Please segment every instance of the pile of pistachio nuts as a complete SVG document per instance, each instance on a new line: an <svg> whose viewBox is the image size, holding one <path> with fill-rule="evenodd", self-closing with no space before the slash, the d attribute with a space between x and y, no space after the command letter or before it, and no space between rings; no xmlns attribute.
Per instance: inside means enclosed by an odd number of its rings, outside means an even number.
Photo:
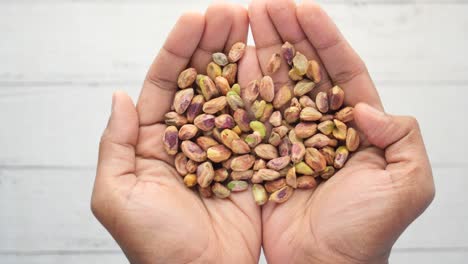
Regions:
<svg viewBox="0 0 468 264"><path fill-rule="evenodd" d="M353 107L344 106L344 91L337 85L327 91L313 91L320 82L322 75L318 61L308 59L287 42L282 46L281 51L272 55L266 67L266 72L271 75L278 71L282 63L289 64L289 84L276 88L273 80L269 75L251 82L243 88L237 82L238 63L245 53L246 45L240 42L233 45L228 54L214 53L206 69L206 75L200 74L193 68L186 69L180 73L178 80L179 89L175 95L171 111L165 115L166 130L163 136L163 144L168 154L175 155L175 167L188 188L197 188L202 197L228 198L232 193L248 190L250 185L255 200L258 205L264 205L268 200L278 203L286 202L293 194L295 189L313 189L320 183L328 179L344 166L350 153L358 150L360 142L357 131L347 125L353 118Z"/></svg>

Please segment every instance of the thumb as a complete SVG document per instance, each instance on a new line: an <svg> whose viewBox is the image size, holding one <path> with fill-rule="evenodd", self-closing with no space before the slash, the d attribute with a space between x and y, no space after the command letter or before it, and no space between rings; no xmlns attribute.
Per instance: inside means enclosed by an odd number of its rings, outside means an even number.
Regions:
<svg viewBox="0 0 468 264"><path fill-rule="evenodd" d="M408 199L416 203L416 208L421 209L415 213L421 213L423 209L427 207L434 197L434 186L431 168L419 127L418 123L414 117L395 116L384 113L364 103L361 103L355 106L355 121L360 130L367 138L370 143L384 150L387 165L386 170L390 175L395 187L405 191L411 199Z"/></svg>
<svg viewBox="0 0 468 264"><path fill-rule="evenodd" d="M406 149L409 147L416 145L423 148L424 146L420 132L418 123L415 118L411 117L397 116L390 115L383 112L364 103L359 103L355 108L354 114L356 123L369 142L370 143L382 149L386 149L397 143ZM410 144L405 146L401 144L401 142ZM420 148L419 150L426 151Z"/></svg>
<svg viewBox="0 0 468 264"><path fill-rule="evenodd" d="M107 126L101 138L98 163L97 176L96 181L104 181L111 178L135 172L135 146L137 142L139 128L137 111L130 97L125 92L114 92L112 100L112 112Z"/></svg>

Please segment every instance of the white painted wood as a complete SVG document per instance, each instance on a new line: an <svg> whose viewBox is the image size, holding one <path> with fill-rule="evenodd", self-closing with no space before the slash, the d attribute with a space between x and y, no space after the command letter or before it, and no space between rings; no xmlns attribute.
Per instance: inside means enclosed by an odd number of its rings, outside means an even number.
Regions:
<svg viewBox="0 0 468 264"><path fill-rule="evenodd" d="M110 108L112 91L118 87L106 86L52 86L28 88L5 87L0 90L0 118L5 126L0 131L0 145L5 151L0 151L0 165L7 166L79 166L94 167L96 161L98 144L101 132L106 124ZM419 119L426 142L429 154L435 166L462 165L468 165L463 150L468 148L468 143L464 139L468 127L466 122L460 122L468 112L468 106L465 102L468 94L467 86L444 85L442 88L437 85L413 84L399 84L383 83L378 85L383 100L388 111L397 114L414 115ZM130 85L121 86L136 99L140 89L136 83L131 89ZM458 143L449 146L446 142L449 138ZM446 110L450 110L451 114L447 114Z"/></svg>
<svg viewBox="0 0 468 264"><path fill-rule="evenodd" d="M74 253L76 254L56 255L36 255L28 256L4 255L0 255L0 263L5 264L65 264L101 264L105 263L120 264L127 264L129 263L125 257L122 253L106 254L86 254Z"/></svg>
<svg viewBox="0 0 468 264"><path fill-rule="evenodd" d="M19 86L37 83L108 83L119 84L142 80L149 65L176 19L183 11L192 10L203 11L209 1L146 1L142 2L124 1L68 1L35 1L5 1L0 2L0 30L2 37L0 44L0 85L13 84ZM432 2L422 1L417 4L397 5L393 0L390 5L378 0L379 4L356 4L339 1L324 6L367 63L376 80L403 82L409 80L443 84L447 82L467 82L468 63L465 59L468 34L462 34L468 25L468 6L461 1L437 4Z"/></svg>
<svg viewBox="0 0 468 264"><path fill-rule="evenodd" d="M69 250L83 250L87 251L100 250L115 250L119 248L112 238L93 216L90 209L90 200L94 178L94 170L0 170L0 224L0 251L14 251Z"/></svg>
<svg viewBox="0 0 468 264"><path fill-rule="evenodd" d="M394 5L417 4L439 4L443 3L448 4L465 4L466 2L462 0L317 0L316 2L323 4L337 4L360 5L368 5L381 4ZM147 2L158 3L162 3L166 1L164 0L99 0L80 0L79 3L92 2L118 3L133 2L143 3ZM212 2L205 0L178 0L176 4L182 4L186 5L195 2L206 5ZM2 0L6 3L23 4L27 4L36 2L36 0ZM76 2L76 0L41 0L41 3L58 3ZM250 0L230 0L229 2L233 3L248 4ZM296 2L300 2L300 0L295 0Z"/></svg>
<svg viewBox="0 0 468 264"><path fill-rule="evenodd" d="M87 255L83 255L78 253L71 255L51 255L29 256L0 256L1 263L6 264L61 264L65 263L70 264L100 264L104 263L121 264L129 263L123 255L124 254L109 254ZM468 257L468 252L393 252L390 258L390 264L397 264L419 263L432 264L438 264L442 263L447 264L465 264ZM261 259L260 264L266 264L266 261L262 260Z"/></svg>
<svg viewBox="0 0 468 264"><path fill-rule="evenodd" d="M466 187L468 183L468 179L466 176L466 168L447 168L445 169L433 169L436 189L436 196L433 202L426 212L419 217L402 235L395 245L395 249L402 248L410 249L429 248L464 248L468 252L468 210L465 209L468 202L468 197L466 194Z"/></svg>
<svg viewBox="0 0 468 264"><path fill-rule="evenodd" d="M468 251L447 251L439 252L435 250L434 251L412 252L392 252L389 263L392 264L406 264L413 263L436 264L466 264L468 259Z"/></svg>
<svg viewBox="0 0 468 264"><path fill-rule="evenodd" d="M135 99L139 92L139 85L148 67L174 22L183 11L192 10L203 11L211 1L180 0L176 1L148 0L2 0L0 4L0 118L0 209L0 263L128 263L116 244L90 213L89 204L99 137L107 118L112 90L119 88L126 89ZM468 256L468 212L464 209L468 201L465 150L468 146L464 139L468 127L464 121L468 112L467 96L468 76L467 50L468 35L464 33L468 25L468 2L461 0L333 0L321 2L366 62L378 86L387 110L392 113L415 115L420 121L430 157L435 167L434 172L438 194L434 203L402 236L395 246L390 263L438 263L453 264L466 263ZM234 0L245 5L248 0Z"/></svg>
<svg viewBox="0 0 468 264"><path fill-rule="evenodd" d="M426 144L426 148L434 167L442 166L446 167L451 166L459 167L468 165L464 152L468 146L468 142L462 139L465 132L468 128L468 124L459 121L465 120L468 113L468 105L463 101L468 97L467 85L454 86L450 85L408 84L403 85L383 84L379 85L377 82L378 89L387 112L398 115L409 115L417 118ZM456 129L451 128L451 124L459 124L461 131L457 133Z"/></svg>
<svg viewBox="0 0 468 264"><path fill-rule="evenodd" d="M113 240L94 218L89 210L89 203L94 175L94 170L34 170L10 170L6 169L1 171L0 178L0 245L0 252L14 252L67 251L71 250L86 251L102 250L106 251L119 249ZM446 248L468 248L468 211L463 209L468 202L465 187L468 183L466 176L465 169L435 169L434 173L438 192L437 198L427 212L413 224L395 245L395 249Z"/></svg>

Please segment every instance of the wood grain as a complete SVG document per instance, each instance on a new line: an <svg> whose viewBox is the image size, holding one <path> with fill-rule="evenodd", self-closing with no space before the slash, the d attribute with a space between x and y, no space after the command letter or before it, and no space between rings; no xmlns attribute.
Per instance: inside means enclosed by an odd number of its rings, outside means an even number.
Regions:
<svg viewBox="0 0 468 264"><path fill-rule="evenodd" d="M9 1L0 3L0 30L2 37L0 44L0 57L5 63L0 64L0 86L12 85L33 87L37 84L63 84L71 88L76 83L89 85L107 83L117 86L133 81L140 82L143 78L148 67L178 16L184 11L191 10L203 11L209 2L187 1L145 1L136 3L129 1L70 1L45 2L29 1L17 3ZM345 35L362 56L376 81L397 82L416 81L426 83L466 83L468 63L462 54L468 44L468 34L462 34L468 25L468 6L462 2L444 2L437 3L421 1L411 4L407 1L399 1L406 4L386 4L382 1L371 2L364 1L345 3L344 0L324 5Z"/></svg>
<svg viewBox="0 0 468 264"><path fill-rule="evenodd" d="M129 263L128 262L122 253L106 254L85 254L82 252L76 252L75 254L43 255L36 255L30 256L16 255L0 256L0 261L5 264L61 264L65 263L70 264L100 264L104 263L123 264ZM443 263L446 264L465 264L468 257L468 252L462 251L441 251L425 251L421 252L415 251L404 252L395 251L391 254L390 263L395 264L402 263L400 264L414 263L437 264ZM263 259L258 263L264 264L268 263Z"/></svg>
<svg viewBox="0 0 468 264"><path fill-rule="evenodd" d="M468 258L468 251L464 250L455 250L439 251L436 249L432 250L416 251L402 251L404 252L397 251L393 252L390 258L389 263L399 263L403 264L412 263L437 264L443 263L446 264L465 264Z"/></svg>
<svg viewBox="0 0 468 264"><path fill-rule="evenodd" d="M136 100L141 82L150 63L179 15L186 10L204 11L210 0L159 1L155 0L5 0L0 2L0 117L2 124L0 133L0 263L14 264L85 263L128 263L116 244L90 213L89 204L99 137L107 119L112 91L123 88ZM467 34L463 34L468 26L468 2L463 0L332 0L320 1L367 64L382 96L387 112L416 116L419 120L434 169L437 192L435 203L398 240L389 263L427 263L462 264L468 259L468 212L464 209L468 201L465 152L468 146L465 139L468 89ZM233 0L245 5L249 0Z"/></svg>
<svg viewBox="0 0 468 264"><path fill-rule="evenodd" d="M17 255L13 254L9 255L0 255L0 262L3 264L65 264L100 264L104 263L121 264L127 264L129 263L123 254L124 253L100 253L88 254L85 252L71 252L68 254L60 254L30 255Z"/></svg>

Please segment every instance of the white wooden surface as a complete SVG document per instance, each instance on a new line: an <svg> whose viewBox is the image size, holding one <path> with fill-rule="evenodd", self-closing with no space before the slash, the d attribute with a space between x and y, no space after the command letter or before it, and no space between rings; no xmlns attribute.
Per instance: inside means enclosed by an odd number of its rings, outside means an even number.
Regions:
<svg viewBox="0 0 468 264"><path fill-rule="evenodd" d="M141 81L149 64L178 16L185 10L203 10L209 1L112 0L108 1L74 0L2 0L0 4L0 183L0 263L128 263L114 241L90 214L89 204L99 137L109 113L111 92L116 89L124 89L136 99ZM468 25L468 2L453 0L378 0L356 1L335 0L324 2L325 7L367 63L389 112L416 116L420 121L433 165L437 189L437 197L430 209L408 229L397 243L391 257L391 263L468 263L468 202L466 170L468 163L465 157L468 105L466 101L468 85L468 36L465 32Z"/></svg>

